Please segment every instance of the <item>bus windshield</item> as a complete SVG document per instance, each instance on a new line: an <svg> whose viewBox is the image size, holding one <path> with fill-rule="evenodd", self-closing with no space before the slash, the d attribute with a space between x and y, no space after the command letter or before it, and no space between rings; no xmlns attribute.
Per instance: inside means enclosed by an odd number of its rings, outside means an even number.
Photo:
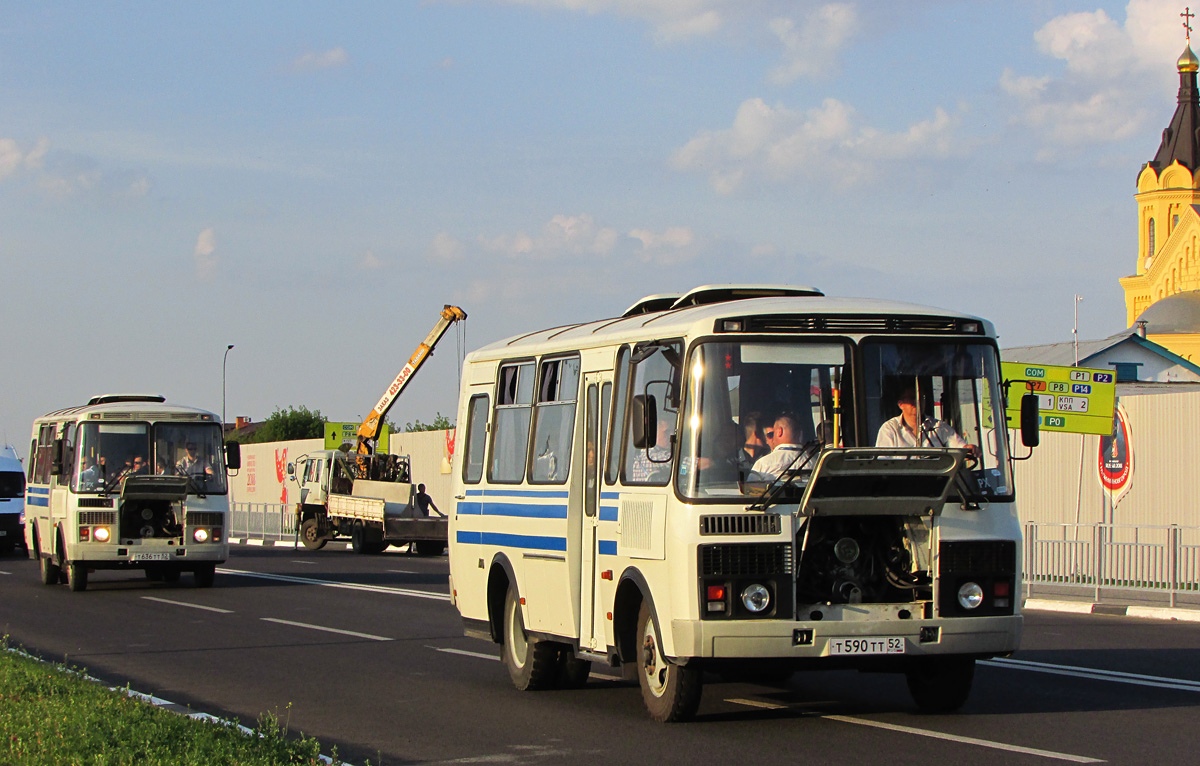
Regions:
<svg viewBox="0 0 1200 766"><path fill-rule="evenodd" d="M219 426L211 423L161 423L127 422L119 423L85 422L79 428L78 462L71 480L72 490L82 493L100 493L119 492L125 478L136 475L182 475L190 477L189 492L195 494L224 494L227 489Z"/></svg>
<svg viewBox="0 0 1200 766"><path fill-rule="evenodd" d="M694 347L687 372L687 409L682 424L677 479L681 495L695 499L759 495L784 469L804 467L825 446L854 446L852 379L849 365L851 345L841 342L752 342L706 342Z"/></svg>
<svg viewBox="0 0 1200 766"><path fill-rule="evenodd" d="M851 374L852 344L825 340L810 342L703 342L694 346L687 368L687 408L681 423L676 478L680 495L694 500L757 497L786 470L797 490L802 490L823 449L834 447L964 449L970 474L967 488L984 499L1012 496L1004 425L997 428L992 413L1002 412L996 348L981 342L866 341L861 344L861 391L854 391L856 376Z"/></svg>

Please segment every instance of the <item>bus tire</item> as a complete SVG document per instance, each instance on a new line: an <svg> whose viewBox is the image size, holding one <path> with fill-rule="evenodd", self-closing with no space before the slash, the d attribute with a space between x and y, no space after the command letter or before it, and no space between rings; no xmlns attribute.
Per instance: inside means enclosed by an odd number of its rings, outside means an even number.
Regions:
<svg viewBox="0 0 1200 766"><path fill-rule="evenodd" d="M55 585L59 583L59 577L60 573L59 568L50 556L43 554L40 558L40 570L41 580L44 585Z"/></svg>
<svg viewBox="0 0 1200 766"><path fill-rule="evenodd" d="M421 556L440 556L444 552L446 547L445 543L435 540L421 540L416 541L412 544L417 554Z"/></svg>
<svg viewBox="0 0 1200 766"><path fill-rule="evenodd" d="M64 564L63 568L66 573L68 589L73 592L81 592L87 589L88 581L88 569L85 563L81 562L76 562L67 560Z"/></svg>
<svg viewBox="0 0 1200 766"><path fill-rule="evenodd" d="M701 671L696 668L672 663L663 656L655 622L648 604L643 600L639 612L637 625L638 647L637 665L639 682L644 703L651 717L658 722L679 722L691 719L698 709L703 688Z"/></svg>
<svg viewBox="0 0 1200 766"><path fill-rule="evenodd" d="M195 587L200 588L209 588L214 584L215 578L215 564L204 564L194 570L194 579Z"/></svg>
<svg viewBox="0 0 1200 766"><path fill-rule="evenodd" d="M310 517L301 524L299 535L301 541L305 548L309 550L319 550L325 546L327 539L320 534L318 521L315 517Z"/></svg>
<svg viewBox="0 0 1200 766"><path fill-rule="evenodd" d="M906 679L910 693L920 710L926 713L947 713L961 708L969 696L973 680L975 662L974 658L941 658L916 664L906 671Z"/></svg>
<svg viewBox="0 0 1200 766"><path fill-rule="evenodd" d="M558 670L557 687L564 689L579 689L584 687L590 675L591 665L590 661L579 659L569 647L562 649Z"/></svg>
<svg viewBox="0 0 1200 766"><path fill-rule="evenodd" d="M161 582L164 578L164 572L161 565L146 565L144 572L147 580L154 582Z"/></svg>
<svg viewBox="0 0 1200 766"><path fill-rule="evenodd" d="M166 582L174 583L180 580L182 572L178 567L168 566L162 570L162 579Z"/></svg>
<svg viewBox="0 0 1200 766"><path fill-rule="evenodd" d="M506 596L504 608L504 628L502 650L503 662L517 690L538 690L552 687L557 677L559 647L553 643L529 637L525 631L520 602L515 585L510 585Z"/></svg>

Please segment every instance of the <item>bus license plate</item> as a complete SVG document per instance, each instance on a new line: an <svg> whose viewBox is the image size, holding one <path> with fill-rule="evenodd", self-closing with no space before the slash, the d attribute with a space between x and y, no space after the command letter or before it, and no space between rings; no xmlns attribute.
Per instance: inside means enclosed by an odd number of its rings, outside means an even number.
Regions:
<svg viewBox="0 0 1200 766"><path fill-rule="evenodd" d="M135 553L133 556L133 561L169 561L169 554L165 552L160 552L158 553Z"/></svg>
<svg viewBox="0 0 1200 766"><path fill-rule="evenodd" d="M831 638L828 645L829 649L829 655L864 655L887 654L905 654L905 639L901 637L875 637L873 638Z"/></svg>

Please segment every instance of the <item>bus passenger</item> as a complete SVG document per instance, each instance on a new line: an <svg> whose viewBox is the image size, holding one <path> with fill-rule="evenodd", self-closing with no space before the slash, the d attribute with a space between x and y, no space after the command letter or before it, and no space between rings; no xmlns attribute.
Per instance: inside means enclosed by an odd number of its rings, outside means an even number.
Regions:
<svg viewBox="0 0 1200 766"><path fill-rule="evenodd" d="M789 413L783 413L776 417L773 427L765 432L767 445L771 447L771 452L756 461L752 469L757 473L777 477L790 467L804 468L812 460L806 460L804 464L798 462L805 448L798 441L800 434L798 417Z"/></svg>
<svg viewBox="0 0 1200 766"><path fill-rule="evenodd" d="M176 470L179 475L213 475L213 470L211 464L205 459L197 454L197 443L190 441L185 444L185 454L176 464Z"/></svg>

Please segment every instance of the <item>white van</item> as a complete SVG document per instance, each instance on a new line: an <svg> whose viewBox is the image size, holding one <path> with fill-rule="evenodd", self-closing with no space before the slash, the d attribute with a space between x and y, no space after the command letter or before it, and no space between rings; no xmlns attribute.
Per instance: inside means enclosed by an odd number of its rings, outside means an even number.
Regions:
<svg viewBox="0 0 1200 766"><path fill-rule="evenodd" d="M25 479L22 465L13 447L6 444L0 451L0 553L9 554L17 544L24 544L24 528L25 518L24 509Z"/></svg>

